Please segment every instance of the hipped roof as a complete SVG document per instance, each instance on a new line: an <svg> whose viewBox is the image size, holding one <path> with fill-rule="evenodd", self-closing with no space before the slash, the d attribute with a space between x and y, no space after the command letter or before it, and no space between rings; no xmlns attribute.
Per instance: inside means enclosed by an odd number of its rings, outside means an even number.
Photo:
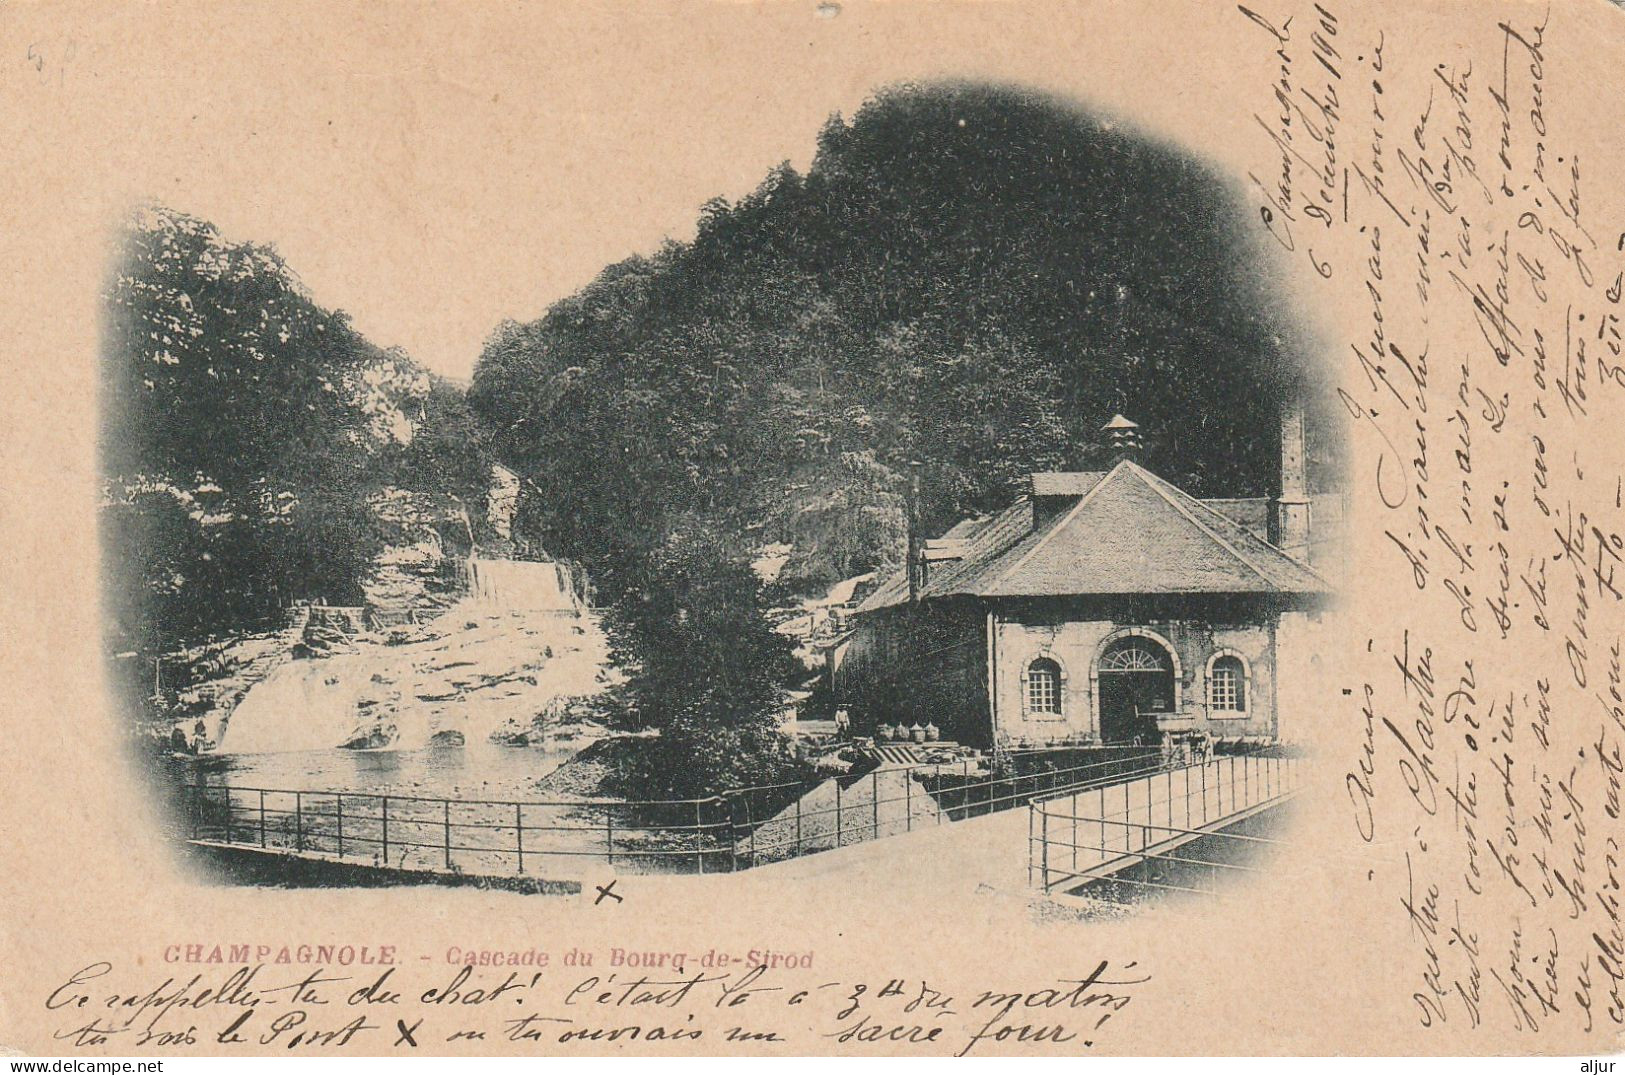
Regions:
<svg viewBox="0 0 1625 1075"><path fill-rule="evenodd" d="M1184 594L1325 594L1330 586L1310 568L1132 461L1124 458L1103 476L1093 473L1035 475L1035 491L1039 496L1077 495L1077 501L1035 527L1032 501L1025 496L997 515L959 523L948 534L965 543L962 559L933 564L920 594L923 599L960 595L988 597L1036 597L1082 595ZM907 601L907 571L897 571L861 604L860 614Z"/></svg>

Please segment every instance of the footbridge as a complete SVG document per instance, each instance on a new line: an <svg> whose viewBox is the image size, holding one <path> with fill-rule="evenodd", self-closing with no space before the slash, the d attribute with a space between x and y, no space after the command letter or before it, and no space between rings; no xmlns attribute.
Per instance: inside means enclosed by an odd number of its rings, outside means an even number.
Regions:
<svg viewBox="0 0 1625 1075"><path fill-rule="evenodd" d="M1260 752L1204 758L1192 764L1104 787L1087 788L1030 803L1028 814L1028 882L1047 893L1096 894L1116 886L1213 894L1226 874L1256 869L1245 861L1277 840L1248 831L1248 822L1283 804L1299 790L1301 760L1275 747Z"/></svg>

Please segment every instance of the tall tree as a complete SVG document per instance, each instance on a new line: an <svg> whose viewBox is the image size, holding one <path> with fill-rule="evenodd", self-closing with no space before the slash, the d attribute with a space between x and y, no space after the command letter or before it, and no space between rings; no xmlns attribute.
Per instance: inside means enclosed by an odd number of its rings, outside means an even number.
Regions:
<svg viewBox="0 0 1625 1075"><path fill-rule="evenodd" d="M117 645L150 648L247 624L298 598L354 603L381 538L367 498L387 476L380 459L403 406L422 418L424 376L402 353L379 350L354 331L343 314L317 306L272 248L224 241L209 223L151 206L133 215L123 235L123 257L108 285L102 359L104 530Z"/></svg>

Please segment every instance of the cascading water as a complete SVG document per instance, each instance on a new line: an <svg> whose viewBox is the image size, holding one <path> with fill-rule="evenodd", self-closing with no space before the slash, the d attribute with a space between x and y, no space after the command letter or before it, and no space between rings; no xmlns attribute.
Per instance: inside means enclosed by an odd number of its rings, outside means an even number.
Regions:
<svg viewBox="0 0 1625 1075"><path fill-rule="evenodd" d="M512 610L569 612L580 610L567 566L558 562L492 560L475 558L470 563L474 599L488 607Z"/></svg>
<svg viewBox="0 0 1625 1075"><path fill-rule="evenodd" d="M342 657L323 661L293 661L278 667L249 690L230 715L215 753L249 753L327 749L342 743L356 724L357 691L345 673Z"/></svg>
<svg viewBox="0 0 1625 1075"><path fill-rule="evenodd" d="M250 689L228 717L213 753L230 754L332 750L344 746L407 751L443 743L528 742L547 736L562 704L600 692L609 681L607 645L595 618L586 613L576 595L570 569L563 563L471 560L471 595L405 641L358 638L353 652L283 664Z"/></svg>

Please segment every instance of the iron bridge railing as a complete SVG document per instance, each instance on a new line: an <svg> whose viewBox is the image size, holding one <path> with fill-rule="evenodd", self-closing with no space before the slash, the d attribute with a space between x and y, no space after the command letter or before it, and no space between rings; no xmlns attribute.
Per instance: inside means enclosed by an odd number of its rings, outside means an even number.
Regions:
<svg viewBox="0 0 1625 1075"><path fill-rule="evenodd" d="M534 801L475 800L368 792L301 790L197 782L183 787L191 839L195 842L289 853L340 862L456 874L541 875L569 860L600 862L628 872L710 873L727 872L1024 806L1036 800L1142 778L1180 763L1163 750L1135 746L1010 752L995 763L986 758L949 764L884 765L858 777L836 776L732 790L714 797L677 800L624 801L603 799Z"/></svg>
<svg viewBox="0 0 1625 1075"><path fill-rule="evenodd" d="M1292 797L1300 788L1302 759L1275 746L1201 759L1190 765L1171 768L1106 789L1080 789L1029 804L1029 881L1046 892L1063 891L1120 898L1141 889L1216 895L1223 877L1256 872L1258 867L1244 860L1279 842L1276 838L1226 830Z"/></svg>

